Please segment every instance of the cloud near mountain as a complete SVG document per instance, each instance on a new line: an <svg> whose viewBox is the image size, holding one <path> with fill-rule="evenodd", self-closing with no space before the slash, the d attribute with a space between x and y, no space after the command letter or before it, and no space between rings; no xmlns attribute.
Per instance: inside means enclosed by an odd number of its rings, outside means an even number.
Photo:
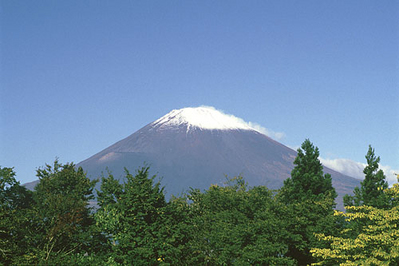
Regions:
<svg viewBox="0 0 399 266"><path fill-rule="evenodd" d="M322 164L327 167L346 175L359 179L364 179L364 175L363 171L367 164L359 162L354 161L350 159L336 158L338 159L329 159L319 158ZM394 170L389 166L379 165L379 169L383 170L384 173L389 184L390 185L397 182L396 175L393 173L399 173L399 170Z"/></svg>
<svg viewBox="0 0 399 266"><path fill-rule="evenodd" d="M208 119L208 120L220 123L220 120L224 122L229 121L230 128L239 128L243 129L250 128L255 130L267 136L276 140L282 140L285 136L285 132L276 132L262 126L257 123L251 122L247 122L240 118L210 106L201 106L200 109L203 109L203 111L212 114L212 119ZM197 118L198 108L185 108L187 114L187 110L191 111L192 116L196 116L197 117L188 117L196 119ZM208 129L211 125L207 126Z"/></svg>
<svg viewBox="0 0 399 266"><path fill-rule="evenodd" d="M367 164L365 164L348 159L344 159L340 158L336 159L325 159L320 157L319 159L323 165L339 172L352 177L359 179L363 179L364 177L363 170L366 165Z"/></svg>
<svg viewBox="0 0 399 266"><path fill-rule="evenodd" d="M266 128L256 123L250 122L248 122L248 125L253 128L269 137L270 137L276 140L280 140L279 141L285 138L285 136L286 136L284 132L276 132Z"/></svg>

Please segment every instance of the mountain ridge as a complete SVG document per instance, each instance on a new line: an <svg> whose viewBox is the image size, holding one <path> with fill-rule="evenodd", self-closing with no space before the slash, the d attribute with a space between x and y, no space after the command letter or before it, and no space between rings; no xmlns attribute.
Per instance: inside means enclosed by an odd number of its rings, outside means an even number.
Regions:
<svg viewBox="0 0 399 266"><path fill-rule="evenodd" d="M297 152L266 135L243 120L234 116L225 114L212 107L207 107L177 109L148 124L132 134L78 163L77 167L81 166L91 179L96 179L110 171L114 177L122 181L125 175L124 171L125 167L132 173L144 165L150 166L150 172L161 178L161 183L165 188L166 196L179 195L191 188L206 189L212 184L223 185L227 176L231 177L239 175L243 176L250 186L264 185L271 189L279 189L283 184L285 179L289 178L294 167L293 161L297 155ZM343 209L342 197L346 194L352 194L354 188L360 184L360 180L344 175L327 167L323 166L324 172L332 175L332 182L338 193L337 204L337 209Z"/></svg>

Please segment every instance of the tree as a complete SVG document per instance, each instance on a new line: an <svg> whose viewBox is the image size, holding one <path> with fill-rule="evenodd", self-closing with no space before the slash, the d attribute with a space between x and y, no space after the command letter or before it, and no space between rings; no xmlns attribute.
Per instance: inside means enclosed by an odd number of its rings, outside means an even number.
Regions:
<svg viewBox="0 0 399 266"><path fill-rule="evenodd" d="M71 254L82 254L90 252L90 243L93 237L91 233L91 226L95 223L88 205L90 200L94 198L92 191L97 181L92 181L87 178L81 167L77 169L73 163L61 165L56 159L53 166L46 164L45 168L39 168L37 171L39 182L35 188L33 194L34 203L30 212L26 213L30 220L30 233L26 236L29 240L30 246L25 255L21 257L19 263L24 264L30 263L59 264L64 264L73 263L70 259L72 258Z"/></svg>
<svg viewBox="0 0 399 266"><path fill-rule="evenodd" d="M317 200L329 197L335 199L337 194L332 185L331 175L323 173L323 167L319 159L319 150L311 143L309 139L306 139L298 150L298 154L294 161L295 166L291 173L291 178L285 179L281 194L281 200L286 203L302 202L304 200Z"/></svg>
<svg viewBox="0 0 399 266"><path fill-rule="evenodd" d="M391 208L379 208L372 206L363 205L359 206L346 206L347 212L336 212L336 216L344 217L349 224L354 223L358 226L356 228L349 226L343 230L339 236L333 236L326 234L319 234L318 239L322 242L327 244L328 246L324 248L315 248L311 250L313 256L320 259L319 265L399 265L399 207L398 203L399 197L399 184L394 184L392 188L383 189L383 193L392 200L393 204Z"/></svg>
<svg viewBox="0 0 399 266"><path fill-rule="evenodd" d="M168 245L165 251L165 255L163 258L162 262L171 265L190 265L191 259L193 256L193 250L190 244L193 239L193 237L197 232L192 223L192 213L186 195L179 197L175 197L173 196L167 205L165 215L167 213L165 221L164 228L167 228L167 240Z"/></svg>
<svg viewBox="0 0 399 266"><path fill-rule="evenodd" d="M288 221L288 229L291 235L291 239L288 251L285 255L295 259L299 265L306 265L315 262L309 250L319 244L313 233L328 232L335 235L336 227L338 221L333 216L335 205L335 199L337 194L332 185L331 175L323 173L323 167L319 160L319 151L307 138L298 150L298 154L294 161L295 166L291 173L291 177L285 180L278 197L283 206L280 210Z"/></svg>
<svg viewBox="0 0 399 266"><path fill-rule="evenodd" d="M224 187L213 185L203 193L198 190L192 190L189 195L191 202L190 206L192 215L190 223L192 224L192 238L188 244L193 251L189 261L184 264L191 265L293 265L293 260L284 256L287 251L287 242L288 234L284 229L284 222L276 214L276 206L272 192L265 187L257 187L248 189L247 185L241 177L231 179Z"/></svg>
<svg viewBox="0 0 399 266"><path fill-rule="evenodd" d="M376 157L374 149L370 145L368 151L365 157L367 161L367 165L364 169L365 179L361 183L361 187L356 187L354 190L354 196L344 195L344 205L347 206L363 206L361 205L371 206L379 208L387 208L390 204L390 200L384 192L384 190L388 188L388 184L385 178L385 176L382 170L379 170L379 165L380 157Z"/></svg>
<svg viewBox="0 0 399 266"><path fill-rule="evenodd" d="M126 168L125 184L121 184L109 173L108 178L102 178L102 182L101 189L98 193L98 198L99 208L96 214L96 220L98 225L104 233L108 236L108 240L113 252L110 254L108 259L122 264L137 265L155 265L165 260L172 246L169 236L171 234L167 219L167 205L162 187L159 182L154 183L155 176L149 177L149 167L143 167L137 171L135 176L131 175Z"/></svg>
<svg viewBox="0 0 399 266"><path fill-rule="evenodd" d="M28 221L24 215L27 209L29 209L32 201L32 193L16 182L14 168L0 167L0 263L10 264L18 257L24 254L24 250L29 246L25 238L27 223Z"/></svg>

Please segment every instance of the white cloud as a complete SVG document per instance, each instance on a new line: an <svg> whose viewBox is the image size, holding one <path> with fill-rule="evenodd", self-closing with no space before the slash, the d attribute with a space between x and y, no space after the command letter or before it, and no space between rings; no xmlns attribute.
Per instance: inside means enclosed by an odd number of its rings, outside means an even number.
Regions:
<svg viewBox="0 0 399 266"><path fill-rule="evenodd" d="M350 159L329 159L319 158L322 164L327 167L346 175L356 178L360 179L364 179L364 175L363 171L366 164L354 161ZM390 185L397 182L397 179L395 173L399 173L399 170L395 170L388 166L379 165L379 169L383 170L384 173L389 184Z"/></svg>
<svg viewBox="0 0 399 266"><path fill-rule="evenodd" d="M365 164L348 159L325 159L320 157L319 160L320 158L321 163L325 166L341 173L355 178L362 179L364 178L363 170L366 165L367 164Z"/></svg>
<svg viewBox="0 0 399 266"><path fill-rule="evenodd" d="M295 151L299 151L297 150L301 148L300 144L299 146L297 146L285 145Z"/></svg>
<svg viewBox="0 0 399 266"><path fill-rule="evenodd" d="M281 140L286 137L285 133L281 132L276 132L268 129L256 123L251 122L247 122L248 125L252 128L272 138L276 140Z"/></svg>
<svg viewBox="0 0 399 266"><path fill-rule="evenodd" d="M391 166L386 166L380 165L380 169L382 169L383 170L387 180L390 185L391 185L398 182L397 177L395 173L399 174L399 170L395 170L390 167Z"/></svg>

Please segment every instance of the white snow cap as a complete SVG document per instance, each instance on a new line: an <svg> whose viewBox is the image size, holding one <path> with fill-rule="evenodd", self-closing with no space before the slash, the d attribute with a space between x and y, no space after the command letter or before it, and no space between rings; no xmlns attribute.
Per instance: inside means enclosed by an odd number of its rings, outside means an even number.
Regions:
<svg viewBox="0 0 399 266"><path fill-rule="evenodd" d="M165 128L183 125L187 125L187 131L192 127L196 127L201 129L230 130L234 129L247 130L253 130L278 140L283 139L286 135L282 132L275 132L259 125L258 123L246 122L242 119L226 113L209 106L201 106L195 108L191 107L175 110L172 111L152 123L153 126L159 126L159 128Z"/></svg>
<svg viewBox="0 0 399 266"><path fill-rule="evenodd" d="M192 107L175 110L172 111L154 122L154 125L158 124L162 126L176 126L186 124L190 127L190 126L197 127L203 129L211 129L224 130L235 129L254 130L259 131L243 120L232 115L226 114L221 111L217 110L213 107L205 106L200 106L202 107L192 108Z"/></svg>

